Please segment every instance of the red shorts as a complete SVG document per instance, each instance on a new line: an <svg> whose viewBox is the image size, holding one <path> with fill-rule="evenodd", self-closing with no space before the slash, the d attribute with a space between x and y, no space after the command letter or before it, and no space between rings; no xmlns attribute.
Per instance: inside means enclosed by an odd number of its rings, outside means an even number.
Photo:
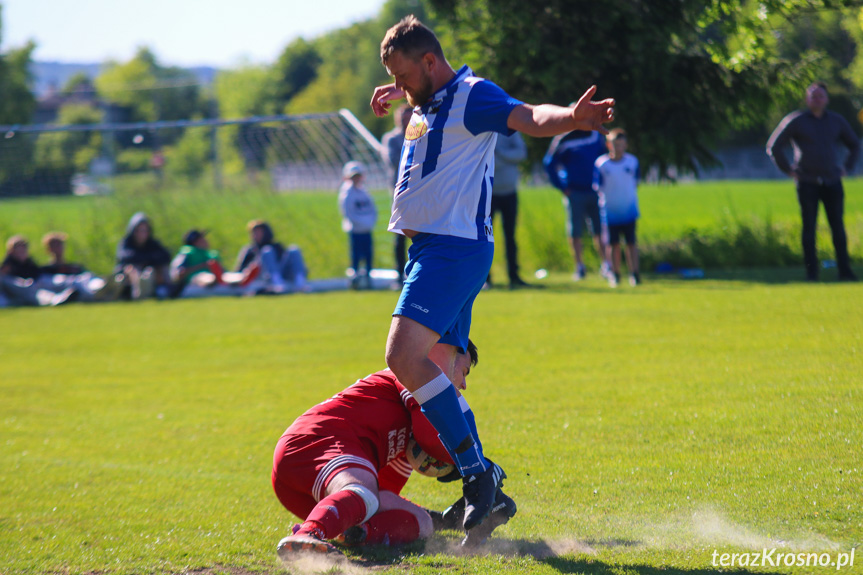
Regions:
<svg viewBox="0 0 863 575"><path fill-rule="evenodd" d="M343 437L324 437L312 435L293 435L289 434L281 437L275 449L271 479L275 493L284 507L302 519L306 518L319 500L326 496L326 487L337 472L350 468L360 468L371 472L377 477L377 468L370 460L369 454L360 442L353 442Z"/></svg>

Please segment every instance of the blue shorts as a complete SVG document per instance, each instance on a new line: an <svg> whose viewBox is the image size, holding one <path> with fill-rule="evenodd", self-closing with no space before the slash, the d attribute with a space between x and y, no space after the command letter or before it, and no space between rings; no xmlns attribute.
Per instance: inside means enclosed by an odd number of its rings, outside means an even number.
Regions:
<svg viewBox="0 0 863 575"><path fill-rule="evenodd" d="M409 258L405 270L406 277L400 298L393 314L407 317L440 334L440 342L456 346L466 352L470 328L472 304L486 281L493 260L494 244L483 240L474 240L450 236L421 233L414 237L408 252Z"/></svg>
<svg viewBox="0 0 863 575"><path fill-rule="evenodd" d="M570 237L575 238L581 238L583 231L583 223L587 223L588 230L591 236L599 235L601 230L599 203L598 202L598 195L592 191L585 192L579 191L572 191L569 196L565 196L564 200L569 210L569 218L567 222L567 231Z"/></svg>

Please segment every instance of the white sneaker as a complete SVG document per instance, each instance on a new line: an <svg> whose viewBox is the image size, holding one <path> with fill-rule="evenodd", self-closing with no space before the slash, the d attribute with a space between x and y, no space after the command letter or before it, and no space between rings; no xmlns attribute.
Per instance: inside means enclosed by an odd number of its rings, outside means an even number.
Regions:
<svg viewBox="0 0 863 575"><path fill-rule="evenodd" d="M573 281L579 281L583 280L586 276L586 267L582 264L578 264L577 268L572 277Z"/></svg>
<svg viewBox="0 0 863 575"><path fill-rule="evenodd" d="M600 269L600 276L606 279L606 280L610 280L613 275L611 268L608 262L602 262Z"/></svg>

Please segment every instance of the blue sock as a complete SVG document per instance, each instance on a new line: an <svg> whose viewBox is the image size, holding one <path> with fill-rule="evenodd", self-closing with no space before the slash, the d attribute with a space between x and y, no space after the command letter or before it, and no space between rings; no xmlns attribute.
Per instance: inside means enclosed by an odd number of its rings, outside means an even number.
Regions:
<svg viewBox="0 0 863 575"><path fill-rule="evenodd" d="M422 407L422 411L438 432L441 441L456 463L463 476L479 473L486 470L486 461L482 454L479 443L475 440L474 435L463 413L454 387L445 375L442 374L413 392L414 397Z"/></svg>
<svg viewBox="0 0 863 575"><path fill-rule="evenodd" d="M490 462L486 459L484 457L482 446L478 433L475 420L475 417L464 396L460 396L459 401L463 414L472 434L476 445L480 455L483 459L487 467L490 466Z"/></svg>

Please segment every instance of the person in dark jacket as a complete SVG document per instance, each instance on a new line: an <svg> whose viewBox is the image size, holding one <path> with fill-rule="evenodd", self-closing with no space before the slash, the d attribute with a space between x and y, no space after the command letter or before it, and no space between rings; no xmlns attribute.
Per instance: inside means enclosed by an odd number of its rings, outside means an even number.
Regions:
<svg viewBox="0 0 863 575"><path fill-rule="evenodd" d="M807 281L817 281L819 272L816 248L816 230L819 202L823 203L828 222L831 229L840 281L858 281L851 269L847 246L847 238L843 220L844 204L844 194L842 178L853 171L860 149L859 140L846 120L837 113L827 110L829 100L825 84L818 82L810 85L806 92L806 109L791 113L782 120L768 140L767 153L782 172L792 177L795 181L802 219L802 243ZM837 150L840 143L849 150L843 166L839 166ZM789 162L784 149L793 145L793 161Z"/></svg>
<svg viewBox="0 0 863 575"><path fill-rule="evenodd" d="M155 295L161 299L167 297L171 293L169 271L171 256L169 252L153 235L152 224L143 212L138 212L130 218L125 235L117 247L115 272L124 274L128 287L123 293L134 300L146 298Z"/></svg>
<svg viewBox="0 0 863 575"><path fill-rule="evenodd" d="M286 248L275 240L271 226L263 220L251 220L247 226L252 241L241 249L237 259L236 272L244 273L247 277L258 274L256 289L265 293L288 293L294 291L306 291L308 271L299 247L291 244ZM254 272L254 267L258 268L258 272Z"/></svg>
<svg viewBox="0 0 863 575"><path fill-rule="evenodd" d="M508 136L499 135L494 149L495 161L495 171L492 185L491 214L492 220L496 213L500 212L505 242L505 249L510 290L530 286L520 276L517 256L516 227L518 208L518 196L517 191L520 175L519 164L527 158L527 148L521 134L517 132ZM491 272L486 282L491 286Z"/></svg>

